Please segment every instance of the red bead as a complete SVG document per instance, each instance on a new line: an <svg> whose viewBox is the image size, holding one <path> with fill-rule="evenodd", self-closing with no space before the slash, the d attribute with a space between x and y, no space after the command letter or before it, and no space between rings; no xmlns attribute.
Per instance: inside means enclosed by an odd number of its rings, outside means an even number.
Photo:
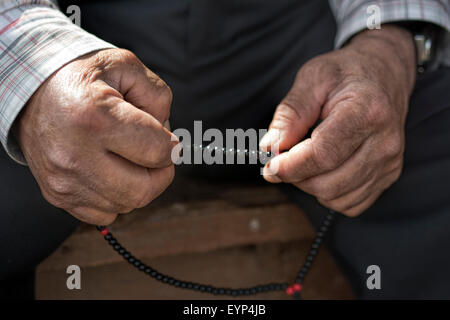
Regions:
<svg viewBox="0 0 450 320"><path fill-rule="evenodd" d="M286 294L291 295L292 295L296 292L300 292L302 289L302 285L298 283L297 283L290 285L286 290Z"/></svg>
<svg viewBox="0 0 450 320"><path fill-rule="evenodd" d="M106 228L105 228L99 232L104 236L106 236L109 232L110 231Z"/></svg>
<svg viewBox="0 0 450 320"><path fill-rule="evenodd" d="M292 286L294 290L294 291L299 292L303 289L302 288L301 284L297 283L293 284Z"/></svg>
<svg viewBox="0 0 450 320"><path fill-rule="evenodd" d="M292 295L294 294L294 290L292 286L289 286L286 290L286 294L288 295Z"/></svg>

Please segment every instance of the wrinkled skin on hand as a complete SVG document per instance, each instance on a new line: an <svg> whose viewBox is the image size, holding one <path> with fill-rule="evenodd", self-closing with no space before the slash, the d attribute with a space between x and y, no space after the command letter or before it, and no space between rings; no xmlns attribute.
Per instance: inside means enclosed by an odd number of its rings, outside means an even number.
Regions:
<svg viewBox="0 0 450 320"><path fill-rule="evenodd" d="M172 97L171 90L160 78L145 67L133 53L120 49L110 49L95 52L74 60L57 71L35 92L22 113L15 128L15 134L28 164L41 189L43 196L52 204L67 211L80 220L94 224L107 225L113 222L118 215L146 205L166 189L173 179L174 169L171 159L171 152L177 141L176 137L163 126L168 122Z"/></svg>
<svg viewBox="0 0 450 320"><path fill-rule="evenodd" d="M299 70L295 81L289 93L277 108L268 132L261 142L260 147L265 150L276 143L282 153L267 164L264 170L266 180L273 183L287 182L314 196L325 206L352 217L361 214L375 202L381 194L399 178L402 170L405 139L405 123L409 100L415 80L415 52L412 37L407 31L395 26L383 25L381 30L365 31L356 36L343 48L317 57L309 61ZM320 118L320 124L313 130L310 138L304 139L307 133Z"/></svg>

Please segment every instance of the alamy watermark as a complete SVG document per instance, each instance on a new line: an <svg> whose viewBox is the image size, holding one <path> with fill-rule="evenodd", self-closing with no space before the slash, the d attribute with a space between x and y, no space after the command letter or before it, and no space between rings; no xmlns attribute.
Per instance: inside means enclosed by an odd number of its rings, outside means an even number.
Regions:
<svg viewBox="0 0 450 320"><path fill-rule="evenodd" d="M366 12L368 16L366 23L368 29L370 30L377 29L381 29L381 9L378 5L372 4L374 5L369 5L366 10Z"/></svg>
<svg viewBox="0 0 450 320"><path fill-rule="evenodd" d="M66 8L66 13L71 16L68 16L68 17L72 22L73 23L80 27L81 25L81 10L79 6L77 5L71 5Z"/></svg>
<svg viewBox="0 0 450 320"><path fill-rule="evenodd" d="M81 288L81 270L79 266L77 265L69 265L66 270L66 273L69 274L69 275L66 281L66 285L69 290L75 290L73 289L80 290Z"/></svg>
<svg viewBox="0 0 450 320"><path fill-rule="evenodd" d="M366 273L370 275L367 279L366 281L366 285L369 290L380 290L381 288L381 268L377 265L371 265L367 267L366 272Z"/></svg>
<svg viewBox="0 0 450 320"><path fill-rule="evenodd" d="M210 128L204 131L202 121L194 121L194 127L193 134L188 130L183 128L179 128L173 131L174 135L181 141L172 151L172 162L176 164L205 164L209 165L216 164L258 164L265 165L274 156L278 154L278 139L266 149L260 151L259 143L263 136L267 133L267 129L227 129L224 131L214 128ZM275 166L270 167L270 173L265 172L266 175L271 173L275 175L279 168ZM279 138L279 132L273 128L274 136Z"/></svg>

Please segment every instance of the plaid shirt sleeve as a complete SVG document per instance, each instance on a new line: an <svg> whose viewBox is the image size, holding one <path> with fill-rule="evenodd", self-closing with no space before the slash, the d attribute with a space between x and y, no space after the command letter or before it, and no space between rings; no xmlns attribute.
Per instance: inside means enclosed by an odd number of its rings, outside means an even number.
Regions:
<svg viewBox="0 0 450 320"><path fill-rule="evenodd" d="M340 47L355 34L367 28L367 23L369 16L373 13L367 12L369 5L377 5L380 9L380 22L384 23L400 21L412 21L410 20L429 22L442 27L445 33L441 41L437 46L437 65L441 64L450 66L450 0L349 0L329 0L330 5L334 13L337 23L338 29L335 44L336 48Z"/></svg>
<svg viewBox="0 0 450 320"><path fill-rule="evenodd" d="M0 141L10 156L19 163L25 164L24 157L14 138L10 133L14 121L30 97L49 76L65 64L83 55L96 50L115 47L110 44L101 40L72 23L65 15L58 11L54 3L48 0L0 0Z"/></svg>

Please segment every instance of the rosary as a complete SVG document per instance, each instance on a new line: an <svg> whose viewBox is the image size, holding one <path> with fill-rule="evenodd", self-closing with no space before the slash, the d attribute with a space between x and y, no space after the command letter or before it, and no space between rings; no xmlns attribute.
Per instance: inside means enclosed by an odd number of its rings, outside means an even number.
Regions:
<svg viewBox="0 0 450 320"><path fill-rule="evenodd" d="M335 217L335 212L330 209L328 214L325 216L302 265L297 275L296 279L292 284L284 283L274 283L262 284L246 288L221 288L199 283L185 281L174 278L164 274L147 265L134 256L122 246L109 230L103 226L97 226L97 229L112 248L129 263L140 271L146 274L156 280L175 287L216 295L236 297L253 295L266 292L279 291L284 291L287 295L291 296L295 299L301 299L302 284L316 257L327 232L330 228ZM273 156L270 151L267 152L244 149L227 148L222 148L198 145L192 145L192 149L209 152L219 152L223 155L243 156L247 158L259 156L269 160Z"/></svg>

